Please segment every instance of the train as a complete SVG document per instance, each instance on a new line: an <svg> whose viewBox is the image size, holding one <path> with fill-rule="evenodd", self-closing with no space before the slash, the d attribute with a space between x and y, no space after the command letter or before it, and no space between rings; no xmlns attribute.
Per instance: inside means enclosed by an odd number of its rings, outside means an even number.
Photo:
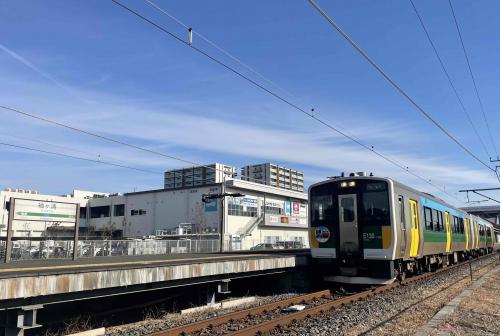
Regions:
<svg viewBox="0 0 500 336"><path fill-rule="evenodd" d="M309 186L309 225L311 256L322 272L324 280L343 283L376 285L390 283L398 279L403 280L409 275L429 271L475 257L487 254L500 249L500 232L495 230L492 223L455 207L430 194L418 191L391 178L374 177L373 174L353 173L348 176L333 177Z"/></svg>

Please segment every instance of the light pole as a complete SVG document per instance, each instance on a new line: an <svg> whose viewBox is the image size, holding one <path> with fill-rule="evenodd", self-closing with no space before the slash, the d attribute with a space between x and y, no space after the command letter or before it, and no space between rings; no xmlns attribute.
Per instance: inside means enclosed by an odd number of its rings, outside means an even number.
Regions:
<svg viewBox="0 0 500 336"><path fill-rule="evenodd" d="M219 231L220 237L220 247L219 252L223 252L223 246L224 238L223 240L224 234L224 212L225 214L224 201L225 197L243 197L246 195L239 193L233 193L223 192L219 194L203 194L202 197L202 202L205 203L211 203L212 200L220 199L221 201L220 207L221 215Z"/></svg>

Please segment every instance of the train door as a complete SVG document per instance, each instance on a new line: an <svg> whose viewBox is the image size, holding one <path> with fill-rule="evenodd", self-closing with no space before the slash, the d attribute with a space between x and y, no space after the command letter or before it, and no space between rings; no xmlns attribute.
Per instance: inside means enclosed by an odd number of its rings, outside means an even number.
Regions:
<svg viewBox="0 0 500 336"><path fill-rule="evenodd" d="M451 250L451 240L452 236L451 234L451 230L450 213L446 211L445 214L446 235L447 239L446 240L446 253L449 253Z"/></svg>
<svg viewBox="0 0 500 336"><path fill-rule="evenodd" d="M338 195L339 207L339 230L340 256L354 256L359 254L359 240L358 229L357 206L357 198L356 194Z"/></svg>
<svg viewBox="0 0 500 336"><path fill-rule="evenodd" d="M420 240L420 227L418 211L418 205L417 201L409 199L411 214L411 238L410 253L410 257L417 257L418 255Z"/></svg>
<svg viewBox="0 0 500 336"><path fill-rule="evenodd" d="M469 220L468 218L464 218L464 224L465 228L464 229L466 237L466 250L470 249L469 248L469 241L470 237L469 232Z"/></svg>
<svg viewBox="0 0 500 336"><path fill-rule="evenodd" d="M477 221L474 221L475 240L475 248L478 249L479 247L479 232L478 225Z"/></svg>
<svg viewBox="0 0 500 336"><path fill-rule="evenodd" d="M405 208L404 197L401 195L398 196L399 210L399 222L401 235L400 246L400 252L402 257L405 257L407 239L406 228L405 212Z"/></svg>

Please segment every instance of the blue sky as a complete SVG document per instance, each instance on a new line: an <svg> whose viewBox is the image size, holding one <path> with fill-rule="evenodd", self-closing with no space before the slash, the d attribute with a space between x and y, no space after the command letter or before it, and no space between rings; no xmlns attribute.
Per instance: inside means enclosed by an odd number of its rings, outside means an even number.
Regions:
<svg viewBox="0 0 500 336"><path fill-rule="evenodd" d="M253 86L123 10L110 1L1 1L0 9L0 103L199 163L222 162L240 167L245 164L271 161L305 170L307 185L343 171L367 171L379 176L389 176L457 204L461 203L391 165ZM319 15L306 1L176 1L154 0L157 4L279 85L275 88L195 36L194 45L235 67L306 109L314 108L317 115L421 175L454 194L461 188L498 186L498 182L486 169L469 157L434 127L376 73ZM0 147L0 186L37 189L44 193L66 193L74 189L124 192L162 187L161 171L187 164L147 154L28 119L1 110L0 141L128 165L160 172L151 174ZM408 1L361 1L318 1L321 5L354 40L433 116L483 160L490 161L469 125L439 65ZM474 1L454 0L454 5L493 135L497 135L500 127L499 66L500 2L491 0ZM414 0L470 114L489 150L493 151L466 66L447 1ZM181 37L188 37L185 29L143 1L122 1Z"/></svg>

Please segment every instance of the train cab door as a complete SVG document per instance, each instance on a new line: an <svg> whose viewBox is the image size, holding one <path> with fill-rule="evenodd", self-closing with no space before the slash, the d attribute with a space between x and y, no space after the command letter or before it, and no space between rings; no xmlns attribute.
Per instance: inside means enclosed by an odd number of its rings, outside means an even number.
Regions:
<svg viewBox="0 0 500 336"><path fill-rule="evenodd" d="M420 240L420 226L418 210L418 205L417 201L409 199L411 215L411 240L410 253L410 257L416 257L418 256Z"/></svg>
<svg viewBox="0 0 500 336"><path fill-rule="evenodd" d="M355 194L338 195L339 213L339 251L341 262L346 266L353 266L352 263L355 263L356 259L360 252L358 228L357 205L357 195Z"/></svg>
<svg viewBox="0 0 500 336"><path fill-rule="evenodd" d="M445 217L446 235L446 253L449 253L451 250L451 240L452 236L451 233L451 229L450 214L447 210L445 213Z"/></svg>
<svg viewBox="0 0 500 336"><path fill-rule="evenodd" d="M406 224L405 208L404 197L401 195L398 196L399 212L399 223L401 235L400 246L400 253L402 257L405 257L407 243Z"/></svg>

